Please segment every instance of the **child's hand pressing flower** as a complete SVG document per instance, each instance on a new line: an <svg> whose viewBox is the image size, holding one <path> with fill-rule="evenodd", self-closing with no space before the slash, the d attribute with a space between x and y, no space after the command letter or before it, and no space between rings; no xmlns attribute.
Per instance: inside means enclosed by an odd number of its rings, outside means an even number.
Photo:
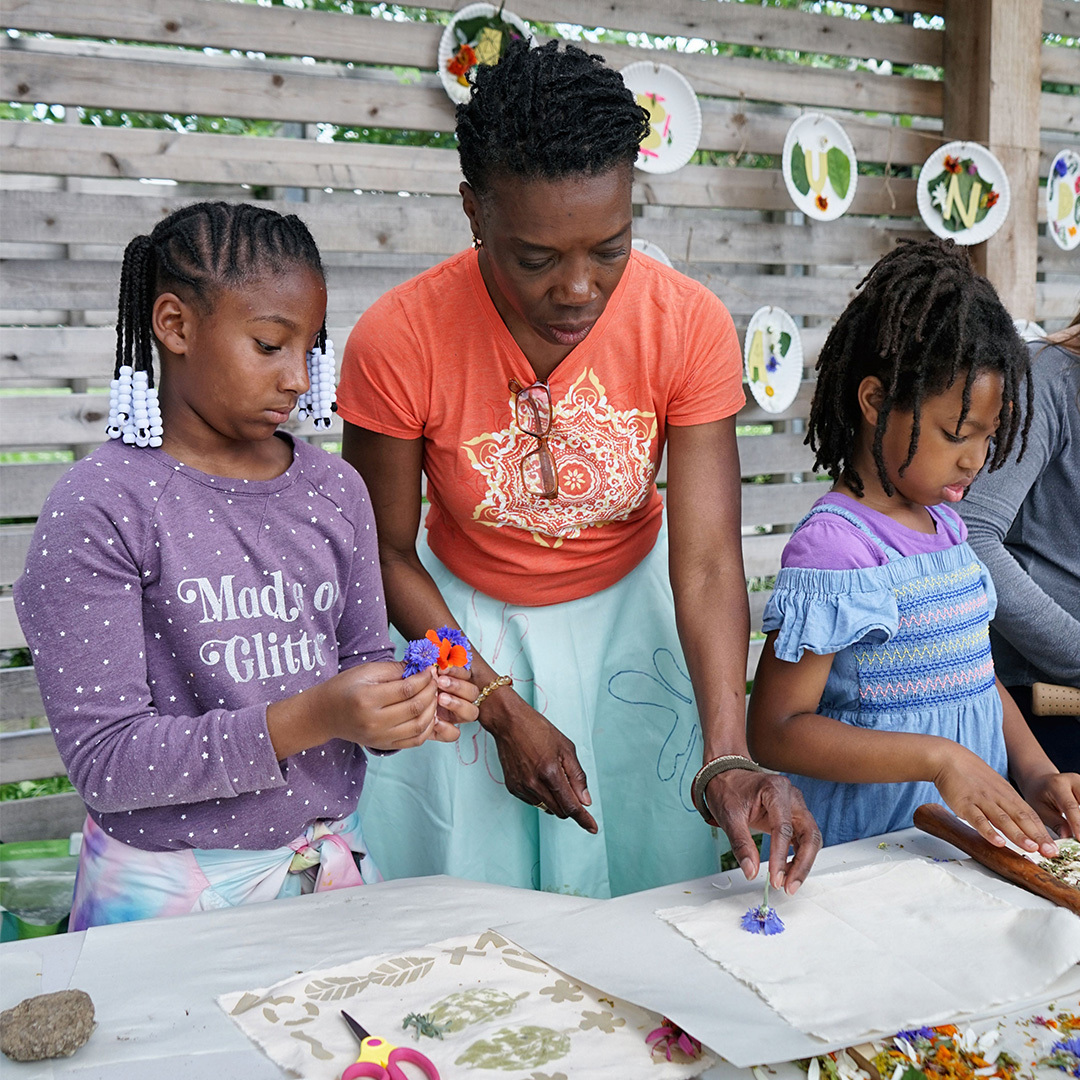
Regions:
<svg viewBox="0 0 1080 1080"><path fill-rule="evenodd" d="M461 630L445 625L437 630L428 630L424 637L408 642L404 656L405 666L402 678L407 678L433 666L437 668L438 698L439 710L432 737L439 741L451 741L457 737L457 730L453 725L475 721L479 714L475 701L479 690L470 680L458 678L450 672L455 668L468 670L472 662L472 651L467 637Z"/></svg>

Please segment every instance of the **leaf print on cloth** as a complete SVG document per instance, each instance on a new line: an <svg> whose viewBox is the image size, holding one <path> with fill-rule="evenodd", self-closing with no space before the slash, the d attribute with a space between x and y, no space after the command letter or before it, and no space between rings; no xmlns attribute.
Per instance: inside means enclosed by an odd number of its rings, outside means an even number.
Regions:
<svg viewBox="0 0 1080 1080"><path fill-rule="evenodd" d="M557 979L554 986L544 987L538 992L542 995L550 995L553 1004L569 1001L574 1002L583 1000L584 996L579 986L564 979Z"/></svg>
<svg viewBox="0 0 1080 1080"><path fill-rule="evenodd" d="M700 729L694 702L693 690L689 676L670 649L656 649L652 656L653 671L629 669L616 672L608 681L608 692L615 699L640 710L643 720L651 727L667 726L668 732L657 756L656 773L660 782L677 784L681 803L690 813L696 813L691 796L692 782L697 770L697 743L700 738Z"/></svg>
<svg viewBox="0 0 1080 1080"><path fill-rule="evenodd" d="M539 545L559 547L563 538L576 538L583 529L627 519L648 500L656 476L653 454L657 431L656 414L633 409L615 410L593 370L586 368L552 409L552 428L547 440L558 465L560 492L558 499L540 499L526 491L519 468L524 455L536 449L536 438L523 432L513 421L513 400L507 397L505 429L480 435L462 444L473 467L484 476L487 486L484 497L474 510L474 520L493 527L513 526L530 531Z"/></svg>
<svg viewBox="0 0 1080 1080"><path fill-rule="evenodd" d="M528 1025L519 1029L503 1028L494 1033L490 1039L481 1040L473 1044L456 1060L455 1064L487 1069L496 1069L507 1071L547 1064L565 1057L570 1052L570 1040L568 1036L546 1027Z"/></svg>
<svg viewBox="0 0 1080 1080"><path fill-rule="evenodd" d="M615 1017L613 1013L609 1011L594 1012L586 1010L582 1012L582 1019L578 1026L582 1030L589 1030L594 1028L612 1035L618 1027L625 1026L625 1019Z"/></svg>
<svg viewBox="0 0 1080 1080"><path fill-rule="evenodd" d="M435 959L428 957L399 957L381 964L368 975L357 977L326 977L314 980L306 986L304 992L310 998L321 1001L337 1001L353 997L370 985L396 987L411 983L429 974Z"/></svg>
<svg viewBox="0 0 1080 1080"><path fill-rule="evenodd" d="M431 1021L448 1032L457 1032L473 1024L504 1018L514 1010L518 1001L528 996L527 991L514 997L502 991L488 986L468 990L445 997L430 1009L427 1014Z"/></svg>

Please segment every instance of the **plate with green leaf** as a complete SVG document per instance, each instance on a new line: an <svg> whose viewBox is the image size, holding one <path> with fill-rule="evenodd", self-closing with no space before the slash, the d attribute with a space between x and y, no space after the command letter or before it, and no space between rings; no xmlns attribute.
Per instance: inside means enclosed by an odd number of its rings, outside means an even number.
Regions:
<svg viewBox="0 0 1080 1080"><path fill-rule="evenodd" d="M813 219L824 221L835 220L845 213L854 198L857 184L857 159L851 142L843 128L835 119L822 113L812 112L801 116L792 123L787 133L782 153L782 172L789 195L798 209Z"/></svg>
<svg viewBox="0 0 1080 1080"><path fill-rule="evenodd" d="M447 94L457 104L467 103L472 91L471 74L478 64L495 64L500 60L511 40L521 37L535 45L534 36L528 25L517 15L504 9L504 4L474 3L464 7L454 15L441 36L438 50L437 70Z"/></svg>
<svg viewBox="0 0 1080 1080"><path fill-rule="evenodd" d="M774 414L783 413L792 405L798 393L802 379L804 358L800 333L791 316L779 307L765 306L758 309L750 319L744 341L745 378L750 391L763 410Z"/></svg>

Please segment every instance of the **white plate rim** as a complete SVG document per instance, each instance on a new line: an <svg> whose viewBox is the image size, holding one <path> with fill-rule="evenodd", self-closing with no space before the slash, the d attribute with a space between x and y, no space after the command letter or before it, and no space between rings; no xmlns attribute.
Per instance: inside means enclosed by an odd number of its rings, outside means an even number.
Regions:
<svg viewBox="0 0 1080 1080"><path fill-rule="evenodd" d="M653 77L671 78L687 96L690 110L686 117L687 131L692 130L693 135L687 139L690 149L677 156L670 155L666 160L662 156L654 159L646 158L639 153L634 166L643 172L661 174L674 172L685 166L696 151L700 142L702 123L700 104L696 93L687 79L671 65L646 60L633 62L619 71L631 93L637 93L627 81L627 74L650 71Z"/></svg>
<svg viewBox="0 0 1080 1080"><path fill-rule="evenodd" d="M649 240L635 236L632 241L632 247L640 253L660 262L670 268L674 268L670 258L660 246Z"/></svg>
<svg viewBox="0 0 1080 1080"><path fill-rule="evenodd" d="M495 15L499 10L498 5L488 2L471 3L456 11L440 37L437 58L437 72L447 94L455 104L464 104L469 101L471 94L471 87L463 86L446 69L446 64L457 51L457 42L453 32L456 24L464 18L486 15ZM529 42L531 47L536 47L536 38L528 24L520 16L503 8L502 18L518 28Z"/></svg>
<svg viewBox="0 0 1080 1080"><path fill-rule="evenodd" d="M825 221L836 220L846 212L854 198L858 183L857 156L849 136L839 121L828 114L815 111L805 113L793 120L787 131L782 151L782 173L789 196L798 209L816 220ZM835 142L848 155L850 166L850 181L847 195L835 203L831 203L828 210L822 212L810 197L801 195L794 185L790 167L791 150L800 127L809 127L819 124L829 126Z"/></svg>
<svg viewBox="0 0 1080 1080"><path fill-rule="evenodd" d="M805 360L800 331L790 314L784 309L775 305L765 305L757 309L748 322L743 343L744 379L754 398L763 410L772 414L781 414L789 409L797 396L802 379ZM782 359L782 367L798 374L795 378L785 372L784 387L787 392L783 395L768 397L761 385L750 378L749 365L749 354L754 332L759 329L764 331L766 323L771 318L778 319L783 330L791 333L791 344L787 356Z"/></svg>
<svg viewBox="0 0 1080 1080"><path fill-rule="evenodd" d="M984 242L997 232L1007 217L1011 204L1011 192L1008 177L1001 163L989 149L978 142L960 140L947 143L939 147L928 156L921 167L917 184L917 204L923 223L939 238L952 239L959 245L968 246ZM949 231L942 222L940 213L933 207L929 190L929 180L943 169L945 156L976 159L980 170L984 175L996 169L997 177L992 183L999 194L998 201L981 221L971 228L956 232Z"/></svg>

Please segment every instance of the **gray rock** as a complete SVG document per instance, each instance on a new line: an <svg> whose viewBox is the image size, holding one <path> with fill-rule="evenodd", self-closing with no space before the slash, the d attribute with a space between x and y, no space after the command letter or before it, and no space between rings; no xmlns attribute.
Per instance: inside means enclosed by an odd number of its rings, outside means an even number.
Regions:
<svg viewBox="0 0 1080 1080"><path fill-rule="evenodd" d="M70 1056L86 1043L94 1029L94 1007L90 996L81 990L66 990L25 999L13 1008L0 1013L0 1049L8 1057L17 1061L31 1061Z"/></svg>

